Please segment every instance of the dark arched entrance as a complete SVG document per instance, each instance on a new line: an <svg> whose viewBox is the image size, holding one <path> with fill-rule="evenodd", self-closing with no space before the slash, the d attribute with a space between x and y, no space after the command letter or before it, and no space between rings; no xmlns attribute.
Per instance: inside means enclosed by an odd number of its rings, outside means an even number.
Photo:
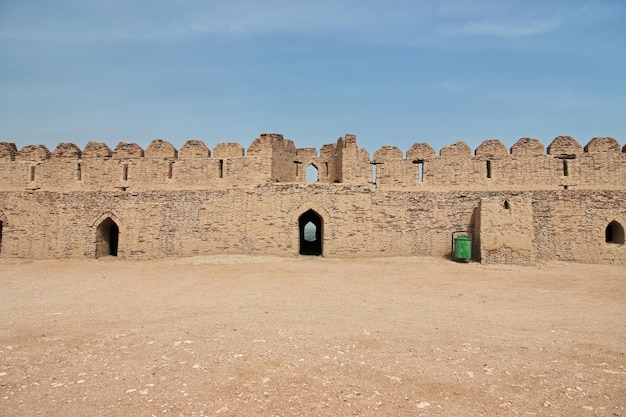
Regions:
<svg viewBox="0 0 626 417"><path fill-rule="evenodd" d="M96 257L107 256L117 256L118 252L119 232L119 227L111 218L107 218L98 226L97 230L96 253Z"/></svg>
<svg viewBox="0 0 626 417"><path fill-rule="evenodd" d="M321 217L313 210L309 210L302 214L299 219L299 231L300 249L299 253L302 255L311 255L318 256L323 254L323 222Z"/></svg>
<svg viewBox="0 0 626 417"><path fill-rule="evenodd" d="M625 236L624 229L620 223L616 221L611 221L608 225L605 230L605 242L610 243L625 244Z"/></svg>

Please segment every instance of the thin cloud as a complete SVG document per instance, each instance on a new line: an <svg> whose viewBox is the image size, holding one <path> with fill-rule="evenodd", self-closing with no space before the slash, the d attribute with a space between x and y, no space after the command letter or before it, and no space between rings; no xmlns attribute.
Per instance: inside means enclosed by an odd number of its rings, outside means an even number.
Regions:
<svg viewBox="0 0 626 417"><path fill-rule="evenodd" d="M484 96L484 100L517 105L534 107L538 105L544 106L551 109L560 111L581 110L597 113L608 111L615 108L619 108L619 102L613 97L601 96L597 94L592 95L580 91L576 91L563 88L543 89L523 89L511 87L512 88L501 88L495 89Z"/></svg>
<svg viewBox="0 0 626 417"><path fill-rule="evenodd" d="M437 10L440 17L437 32L445 36L479 36L501 38L512 38L542 35L558 28L562 21L567 19L568 12L559 6L558 1L549 5L544 2L539 8L533 1L518 2L514 1L498 2L477 0L470 2L462 0L458 0L444 3L446 4Z"/></svg>
<svg viewBox="0 0 626 417"><path fill-rule="evenodd" d="M201 38L243 39L267 35L322 37L355 43L407 46L439 46L456 38L483 37L501 39L510 39L542 36L566 27L577 27L590 21L600 21L622 9L607 2L593 2L593 8L587 0L575 0L548 2L543 1L449 0L445 1L425 0L417 2L410 0L391 0L384 2L372 0L256 0L220 1L181 0L174 2L163 0L111 0L100 2L85 2L81 0L69 0L22 2L15 0L0 1L0 40L66 44L86 44L95 42L178 42Z"/></svg>
<svg viewBox="0 0 626 417"><path fill-rule="evenodd" d="M177 41L206 36L228 38L241 38L275 34L283 34L303 36L340 36L346 39L357 39L365 41L378 41L381 37L401 41L428 33L432 28L434 8L431 1L416 3L406 0L391 0L387 2L344 0L320 0L313 2L303 0L233 1L226 2L210 1L203 2L190 0L177 2L175 7L169 2L158 0L148 2L144 0L110 1L105 4L91 3L84 4L75 0L62 0L51 2L40 0L36 8L26 7L23 2L10 2L0 14L0 39L15 41L36 41L48 43L86 43L98 41Z"/></svg>
<svg viewBox="0 0 626 417"><path fill-rule="evenodd" d="M546 20L540 20L516 22L490 21L485 21L467 22L457 25L447 25L443 26L438 30L445 35L461 35L484 36L491 36L501 38L508 38L534 36L540 35L555 30L559 27L559 23L557 19L550 19Z"/></svg>
<svg viewBox="0 0 626 417"><path fill-rule="evenodd" d="M176 41L208 35L212 36L240 38L274 33L311 34L322 32L337 32L354 29L357 24L352 17L360 13L351 10L351 1L334 3L326 1L313 2L276 0L272 1L205 2L183 1L172 7L162 1L145 2L140 0L121 2L111 2L104 6L93 4L81 7L76 2L61 0L57 2L41 2L38 8L30 9L17 2L12 3L3 10L4 18L0 18L0 39L68 43L86 43L96 41Z"/></svg>

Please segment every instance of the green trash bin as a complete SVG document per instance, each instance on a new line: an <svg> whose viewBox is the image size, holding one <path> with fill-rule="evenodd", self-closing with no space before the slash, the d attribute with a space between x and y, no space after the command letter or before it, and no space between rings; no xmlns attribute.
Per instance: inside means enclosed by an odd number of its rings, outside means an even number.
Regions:
<svg viewBox="0 0 626 417"><path fill-rule="evenodd" d="M472 245L472 239L465 235L461 235L454 238L454 255L455 259L460 260L466 260L471 259Z"/></svg>

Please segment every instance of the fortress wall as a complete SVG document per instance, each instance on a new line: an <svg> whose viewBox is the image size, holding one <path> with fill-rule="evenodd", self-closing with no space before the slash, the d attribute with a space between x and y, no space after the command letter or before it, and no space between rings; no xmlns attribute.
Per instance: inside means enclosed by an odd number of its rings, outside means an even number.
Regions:
<svg viewBox="0 0 626 417"><path fill-rule="evenodd" d="M543 260L555 259L565 261L573 261L589 263L626 263L626 245L605 242L605 231L609 222L618 221L622 226L626 225L626 192L611 190L599 191L586 190L580 191L564 190L553 192L540 191L533 193L533 213L535 242L534 247L537 258Z"/></svg>
<svg viewBox="0 0 626 417"><path fill-rule="evenodd" d="M224 169L230 168L231 164L228 163L224 164L224 161L217 158L194 158L192 159L182 159L174 164L171 183L175 184L180 188L184 189L203 188L208 187L209 185L220 188L218 183L221 169L223 175Z"/></svg>
<svg viewBox="0 0 626 417"><path fill-rule="evenodd" d="M626 264L626 245L607 242L605 233L610 222L616 221L623 227L626 223L626 190L569 190L480 193L481 197L475 230L479 246L479 257L483 263L504 263L527 264L537 261L546 261L553 260L592 263L607 263Z"/></svg>
<svg viewBox="0 0 626 417"><path fill-rule="evenodd" d="M281 181L283 177L288 178L294 174L291 171L295 154L295 147L290 140L284 140L281 134L261 134L260 137L255 139L248 148L248 157L252 156L258 158L262 165L261 173L266 177L263 182L274 182ZM274 163L275 158L281 162Z"/></svg>
<svg viewBox="0 0 626 417"><path fill-rule="evenodd" d="M528 263L538 260L556 260L601 263L626 263L625 246L604 241L607 224L614 220L626 226L626 191L563 190L559 191L487 192L375 191L368 187L333 184L269 184L252 188L221 190L69 192L0 192L0 217L3 222L2 257L49 258L96 257L97 227L109 217L119 226L119 258L137 259L214 254L241 254L295 256L299 253L298 217L308 210L313 210L323 218L323 255L328 257L403 256L450 257L452 232L463 229L473 232L483 263ZM508 210L504 205L505 200L511 204Z"/></svg>
<svg viewBox="0 0 626 417"><path fill-rule="evenodd" d="M477 216L474 233L477 238L478 254L482 263L491 264L520 264L525 265L532 264L536 258L533 245L534 233L532 203L532 197L526 193L521 195L502 196L498 195L483 196L477 209Z"/></svg>
<svg viewBox="0 0 626 417"><path fill-rule="evenodd" d="M373 154L373 162L375 165L376 173L375 184L377 189L392 189L401 188L409 186L407 182L407 174L405 171L405 165L403 159L403 155L401 150L395 146L383 146Z"/></svg>
<svg viewBox="0 0 626 417"><path fill-rule="evenodd" d="M351 134L347 134L337 140L338 163L338 171L340 175L337 182L349 184L371 185L372 179L372 168L370 165L370 157L368 152L364 148L359 148L356 144L356 135Z"/></svg>
<svg viewBox="0 0 626 417"><path fill-rule="evenodd" d="M567 161L570 166L574 169L570 169L574 186L578 186L588 188L617 188L624 189L626 186L626 153L600 152L595 153L584 153L575 161Z"/></svg>
<svg viewBox="0 0 626 417"><path fill-rule="evenodd" d="M1 207L7 219L4 225L1 256L35 258L78 258L95 256L97 226L108 217L112 218L120 228L118 257L130 259L142 259L212 253L239 253L236 248L244 234L242 216L242 192L232 190L204 192L143 192L138 193L122 192L85 193L81 192L62 193L50 192L0 195L6 207Z"/></svg>
<svg viewBox="0 0 626 417"><path fill-rule="evenodd" d="M31 172L29 175L34 180L28 182L27 188L32 189L61 189L78 185L79 177L79 167L80 159L75 157L65 157L61 158L51 158L40 164L30 166Z"/></svg>
<svg viewBox="0 0 626 417"><path fill-rule="evenodd" d="M352 180L356 184L366 184L371 185L372 179L372 168L370 162L370 155L368 151L364 148L356 147L356 151L354 155L354 160L352 163L352 176L353 174Z"/></svg>
<svg viewBox="0 0 626 417"><path fill-rule="evenodd" d="M7 219L3 231L4 237L1 256L35 258L69 258L94 257L96 252L96 228L109 216L119 225L119 257L132 259L224 253L239 253L296 256L299 251L298 217L311 208L324 219L324 255L331 257L356 256L399 256L408 254L444 256L449 250L451 228L468 227L477 198L466 195L467 201L455 207L452 224L447 224L446 197L432 193L413 195L409 193L374 193L368 188L339 185L329 185L277 184L246 189L217 191L73 192L0 192L1 209Z"/></svg>
<svg viewBox="0 0 626 417"><path fill-rule="evenodd" d="M272 175L271 180L277 182L296 182L296 165L294 161L296 160L296 149L293 142L290 140L283 140L282 135L273 135L271 142L272 153L271 154L271 165Z"/></svg>
<svg viewBox="0 0 626 417"><path fill-rule="evenodd" d="M337 142L333 144L329 144L323 145L320 151L320 160L323 161L325 166L322 169L326 170L325 175L325 183L339 183L341 176L340 165L341 167L340 158L340 151Z"/></svg>
<svg viewBox="0 0 626 417"><path fill-rule="evenodd" d="M61 143L51 152L42 145L30 145L18 151L13 143L0 143L0 217L2 238L0 250L1 257L54 258L94 257L104 244L96 229L107 221L119 225L119 256L126 259L225 253L265 254L286 256L299 254L299 216L312 209L323 221L323 254L330 257L377 256L450 256L452 231L467 230L475 234L474 248L484 263L531 263L539 259L626 264L626 250L622 243L626 221L626 154L614 138L593 138L584 148L570 136L557 137L546 149L537 139L521 138L508 152L500 140L487 140L473 152L461 141L442 148L438 155L427 143L414 144L405 155L395 146L384 146L372 155L356 145L355 135L346 135L320 149L298 147L278 134L265 134L254 140L246 152L238 143L218 143L212 152L199 140L189 140L178 152L171 144L157 138L144 150L136 144L120 142L113 151L104 143L91 142L81 151L75 144ZM306 184L306 167L312 163L318 170L318 182ZM610 240L608 232L620 238ZM615 221L617 228L606 227Z"/></svg>
<svg viewBox="0 0 626 417"><path fill-rule="evenodd" d="M18 152L15 144L6 142L0 142L0 162L10 162L14 160Z"/></svg>
<svg viewBox="0 0 626 417"><path fill-rule="evenodd" d="M251 186L269 181L271 175L268 165L264 159L259 157L243 157L241 158L234 158L224 159L222 163L223 169L223 174L218 175L218 179L222 184L223 187L232 187ZM212 184L206 184L210 187Z"/></svg>
<svg viewBox="0 0 626 417"><path fill-rule="evenodd" d="M325 145L322 149L318 157L316 148L303 148L297 149L296 156L296 171L295 182L302 183L308 183L306 173L310 166L313 166L317 172L317 182L326 184L339 182L340 174L337 169L339 156L336 146L330 145Z"/></svg>
<svg viewBox="0 0 626 417"><path fill-rule="evenodd" d="M128 182L123 180L125 170L127 178L137 178L137 160L132 160L124 161L117 159L107 158L103 159L97 158L84 158L81 162L81 181L74 180L67 183L65 188L56 188L56 190L97 190L99 189L104 191L115 190L123 186L123 183ZM50 189L55 190L52 186Z"/></svg>
<svg viewBox="0 0 626 417"><path fill-rule="evenodd" d="M559 169L558 162L554 158L543 155L531 156L512 156L491 161L492 175L491 179L486 179L486 159L478 160L477 164L481 166L483 170L480 174L482 186L485 188L494 187L505 189L513 187L518 188L521 184L523 189L556 189L559 185Z"/></svg>
<svg viewBox="0 0 626 417"><path fill-rule="evenodd" d="M26 163L6 162L0 161L0 186L3 191L22 191L26 189L28 185L28 183L30 164Z"/></svg>
<svg viewBox="0 0 626 417"><path fill-rule="evenodd" d="M322 158L317 157L317 148L298 148L296 152L293 163L293 168L295 173L293 182L303 183L307 182L307 172L310 166L313 166L317 172L317 182L324 183L328 183L328 173L326 169L327 162Z"/></svg>
<svg viewBox="0 0 626 417"><path fill-rule="evenodd" d="M438 156L428 144L414 144L405 155L396 146L385 146L374 153L372 159L366 150L358 147L354 134L338 138L337 144L323 145L319 157L315 148L296 149L293 142L277 134L264 134L252 142L246 155L243 147L236 143L219 143L212 152L199 140L190 140L178 151L168 142L156 139L145 151L135 144L120 142L113 151L106 144L90 142L82 152L73 144L62 143L51 153L42 145L31 145L17 151L12 143L0 142L0 177L3 191L43 190L58 191L131 189L136 190L218 189L253 186L271 182L306 183L306 167L312 164L317 168L319 183L345 183L372 187L372 176L375 171L375 187L379 190L497 190L620 189L626 186L626 153L621 151L619 143L614 138L594 138L583 148L572 137L558 137L548 147L547 154L537 139L521 138L508 152L499 140L487 140L476 149L474 156L466 143L458 142L442 148Z"/></svg>
<svg viewBox="0 0 626 417"><path fill-rule="evenodd" d="M101 151L107 145L90 143L81 157L74 155L62 156L46 153L45 147L37 148L39 158L34 157L35 152L29 149L27 153L13 161L0 161L0 178L2 182L2 190L12 191L31 190L70 191L83 190L106 190L125 189L140 190L163 189L196 189L211 188L220 189L255 185L269 180L270 165L264 157L253 156L247 157L239 156L244 152L240 145L220 144L216 147L215 157L185 154L181 159L177 159L177 150L162 156L151 151L146 157L143 150L135 144L122 143L113 151Z"/></svg>
<svg viewBox="0 0 626 417"><path fill-rule="evenodd" d="M471 155L469 147L461 141L441 149L439 157L426 150L409 149L406 158L402 158L401 152L398 148L390 146L381 147L374 155L374 162L377 166L377 188L386 190L403 189L437 190L454 189L493 190L592 189L601 188L620 189L626 186L626 154L619 151L619 145L613 138L595 138L591 143L599 139L609 139L608 145L583 150L571 137L560 137L555 140L552 152L560 152L556 154L543 154L543 146L535 140L519 139L524 142L520 147L518 142L512 149L510 155L499 141L486 141L476 151L476 155ZM496 142L502 145L495 148L492 142ZM488 143L492 148L482 146Z"/></svg>
<svg viewBox="0 0 626 417"><path fill-rule="evenodd" d="M431 190L450 188L466 188L479 190L536 189L557 188L558 169L552 158L543 156L533 157L506 157L490 158L482 156L459 155L457 156L442 156L424 160L423 167L423 182L419 185L422 189ZM418 174L416 167L411 173L414 182Z"/></svg>

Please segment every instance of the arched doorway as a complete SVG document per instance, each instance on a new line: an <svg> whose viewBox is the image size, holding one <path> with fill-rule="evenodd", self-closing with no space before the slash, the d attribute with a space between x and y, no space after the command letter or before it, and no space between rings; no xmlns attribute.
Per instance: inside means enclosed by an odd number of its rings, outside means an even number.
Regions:
<svg viewBox="0 0 626 417"><path fill-rule="evenodd" d="M119 234L119 226L109 217L100 223L97 229L96 254L96 258L103 256L117 256L118 252Z"/></svg>
<svg viewBox="0 0 626 417"><path fill-rule="evenodd" d="M605 242L608 243L625 244L624 233L624 229L620 223L616 221L611 221L607 226L605 230Z"/></svg>
<svg viewBox="0 0 626 417"><path fill-rule="evenodd" d="M317 166L313 164L311 164L307 166L306 171L306 179L307 183L314 183L319 181L319 172Z"/></svg>
<svg viewBox="0 0 626 417"><path fill-rule="evenodd" d="M299 231L300 249L299 253L302 255L308 255L319 256L323 254L323 222L321 217L313 210L308 210L299 217Z"/></svg>

